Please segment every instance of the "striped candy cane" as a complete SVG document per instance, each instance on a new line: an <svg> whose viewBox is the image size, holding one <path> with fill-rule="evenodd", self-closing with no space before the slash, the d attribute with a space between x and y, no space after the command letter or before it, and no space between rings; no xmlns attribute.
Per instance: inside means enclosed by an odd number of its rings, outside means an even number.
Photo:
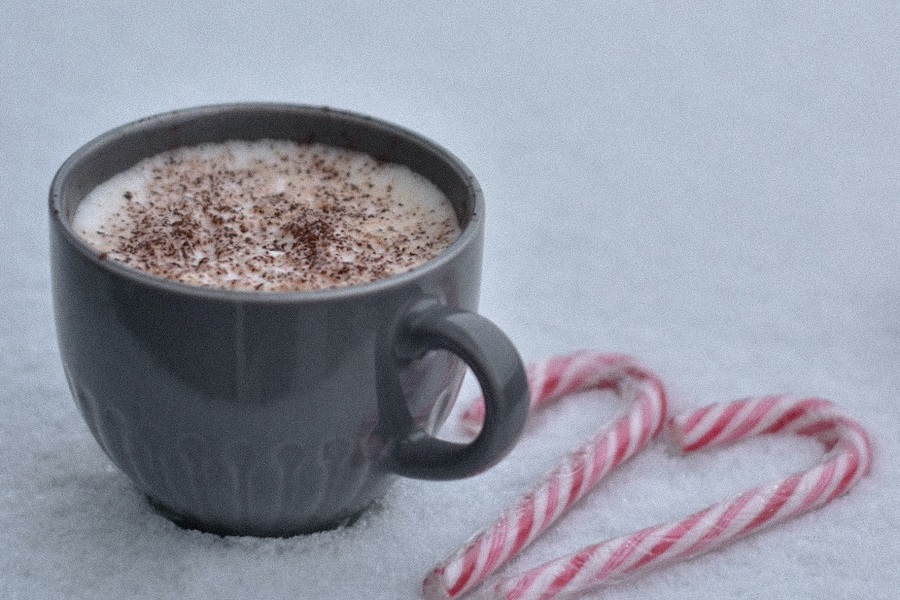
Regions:
<svg viewBox="0 0 900 600"><path fill-rule="evenodd" d="M572 595L590 588L709 551L737 538L819 507L844 493L869 471L872 459L871 441L863 427L825 400L770 396L710 406L675 418L669 423L671 433L682 450L688 452L730 443L762 433L789 433L815 437L828 449L820 465L787 478L751 489L730 500L721 502L679 521L660 525L585 548L572 555L549 562L526 573L500 582L495 587L496 596L505 600L537 600Z"/></svg>
<svg viewBox="0 0 900 600"><path fill-rule="evenodd" d="M497 597L507 600L555 599L701 554L742 536L822 506L845 492L870 470L873 446L864 427L821 398L796 399L786 396L769 396L710 406L672 419L668 429L684 453L727 444L763 433L789 433L817 438L827 451L820 465L777 482L764 484L679 521L653 527L582 549L577 553L547 563L518 576L499 581L494 590ZM658 378L623 355L581 353L554 359L529 370L532 407L537 408L575 392L594 388L615 390L634 401L630 410L608 429L578 448L494 524L471 539L464 547L440 563L425 580L424 590L427 600L453 599L471 590L544 531L616 466L644 447L658 431L665 417L666 403L664 388ZM462 416L471 429L483 419L483 405L478 405Z"/></svg>
<svg viewBox="0 0 900 600"><path fill-rule="evenodd" d="M472 589L542 533L614 468L642 449L660 430L666 418L666 395L659 378L624 355L583 352L553 359L528 369L532 411L576 392L594 389L612 389L631 402L630 408L610 427L584 443L569 455L513 507L506 511L495 524L476 535L462 549L443 560L426 578L423 588L427 600L454 599ZM463 415L464 423L472 427L482 421L484 408L482 403Z"/></svg>

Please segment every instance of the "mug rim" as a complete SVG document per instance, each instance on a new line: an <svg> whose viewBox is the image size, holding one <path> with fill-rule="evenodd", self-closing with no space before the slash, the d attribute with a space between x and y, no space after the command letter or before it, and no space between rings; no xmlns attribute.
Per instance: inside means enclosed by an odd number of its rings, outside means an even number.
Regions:
<svg viewBox="0 0 900 600"><path fill-rule="evenodd" d="M81 146L66 159L55 174L50 187L49 200L50 217L59 228L67 244L96 266L137 284L180 295L206 299L262 303L295 303L358 298L402 287L443 268L477 239L483 229L484 207L483 191L473 173L457 156L435 141L401 125L357 112L317 105L271 102L237 102L203 105L158 113L117 126L95 137ZM330 116L351 125L355 123L375 128L425 147L432 155L448 165L465 185L472 205L460 234L443 252L426 262L409 270L367 283L314 290L284 290L280 291L232 289L191 284L154 275L112 259L100 258L101 254L73 230L63 204L64 192L70 175L83 165L94 153L123 137L191 120L223 114L223 113L254 112L285 112L304 113ZM197 139L194 145L206 142Z"/></svg>

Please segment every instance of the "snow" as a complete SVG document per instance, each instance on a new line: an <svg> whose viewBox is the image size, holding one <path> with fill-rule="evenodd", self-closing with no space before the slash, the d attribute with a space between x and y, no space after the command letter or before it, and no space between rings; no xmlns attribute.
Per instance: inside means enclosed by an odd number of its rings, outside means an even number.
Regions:
<svg viewBox="0 0 900 600"><path fill-rule="evenodd" d="M50 298L45 195L55 170L76 147L113 126L157 112L220 101L267 100L329 105L371 114L424 133L449 148L473 169L485 190L488 218L481 312L506 331L529 363L582 347L633 354L667 382L676 411L749 395L779 392L828 397L868 426L877 443L874 471L847 495L819 510L691 561L584 596L592 599L895 598L900 587L900 470L900 367L900 8L894 2L696 3L683 8L641 3L565 8L560 3L512 2L438 8L436 3L293 2L156 4L5 2L0 20L0 301L0 598L179 598L414 599L429 568L491 521L569 448L614 417L620 405L609 395L583 395L535 418L517 449L492 471L460 482L401 481L362 520L345 529L283 540L224 538L179 529L156 514L98 449L69 396L59 363ZM815 463L822 450L811 441L775 435L697 456L681 457L662 440L616 472L504 572L513 573L597 541L695 511L716 500ZM464 406L475 392L470 382L459 401Z"/></svg>

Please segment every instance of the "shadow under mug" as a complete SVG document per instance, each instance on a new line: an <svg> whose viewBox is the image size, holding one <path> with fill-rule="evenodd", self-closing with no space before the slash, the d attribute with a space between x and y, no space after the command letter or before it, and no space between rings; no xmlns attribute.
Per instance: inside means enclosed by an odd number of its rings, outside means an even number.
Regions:
<svg viewBox="0 0 900 600"><path fill-rule="evenodd" d="M528 411L527 379L517 351L498 327L476 314L481 272L484 209L481 191L470 171L454 156L431 141L398 126L363 116L327 108L261 103L245 103L194 108L150 117L112 130L81 147L63 164L52 183L49 206L54 310L63 367L77 405L100 447L165 516L184 526L227 535L283 536L331 528L351 521L382 495L395 475L429 479L451 479L474 475L492 466L508 452L521 433ZM463 234L442 255L411 271L364 285L311 292L254 292L203 288L155 277L103 258L73 233L70 223L78 204L93 187L145 158L175 148L203 143L266 138L322 143L362 151L386 161L403 164L432 181L452 200ZM468 363L486 396L487 415L481 434L465 445L433 436L454 401Z"/></svg>

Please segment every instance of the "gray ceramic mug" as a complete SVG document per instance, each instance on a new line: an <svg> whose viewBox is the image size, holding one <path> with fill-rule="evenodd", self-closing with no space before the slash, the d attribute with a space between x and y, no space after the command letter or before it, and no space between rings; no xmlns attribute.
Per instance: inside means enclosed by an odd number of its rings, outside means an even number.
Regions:
<svg viewBox="0 0 900 600"><path fill-rule="evenodd" d="M484 211L482 194L472 174L459 160L435 143L400 127L360 115L316 107L251 103L196 108L155 116L117 128L86 144L64 163L54 179L50 195L50 232L54 307L63 366L74 397L89 428L107 455L166 516L185 526L223 534L277 536L316 531L349 522L380 496L395 475L432 479L462 478L481 472L501 459L516 441L527 417L527 380L516 349L497 327L475 313L479 293ZM196 287L147 275L101 257L75 234L69 225L77 205L93 187L150 155L198 143L264 138L317 142L364 151L380 159L403 164L433 181L452 201L463 229L460 238L439 257L409 272L364 285L313 292L229 291ZM481 433L469 444L450 443L432 435L453 403L467 365L473 370L486 397L487 417Z"/></svg>

